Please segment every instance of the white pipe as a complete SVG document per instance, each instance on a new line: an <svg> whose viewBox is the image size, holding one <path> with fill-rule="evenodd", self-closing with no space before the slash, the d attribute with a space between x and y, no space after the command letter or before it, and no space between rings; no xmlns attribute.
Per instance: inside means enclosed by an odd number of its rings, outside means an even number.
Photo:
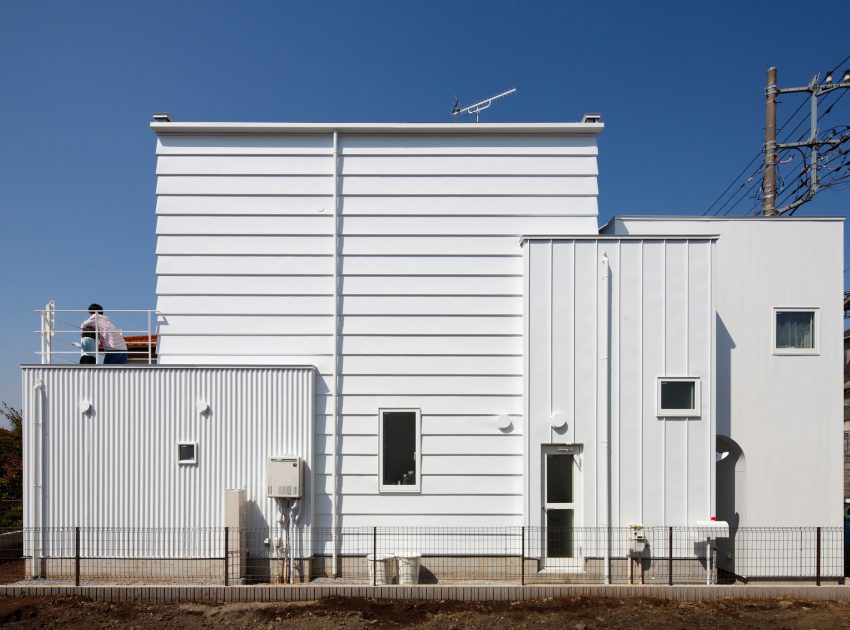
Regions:
<svg viewBox="0 0 850 630"><path fill-rule="evenodd" d="M289 502L286 537L287 539L287 548L289 556L289 584L294 584L294 555L292 529L294 522L294 512L297 499Z"/></svg>
<svg viewBox="0 0 850 630"><path fill-rule="evenodd" d="M600 392L598 410L598 426L602 424L599 443L602 461L601 479L603 516L603 524L606 529L604 540L604 583L611 584L610 566L611 504L610 473L611 458L610 445L610 372L609 357L610 335L610 316L609 295L610 269L607 254L603 253L600 259L599 298L599 344L600 362L599 366Z"/></svg>
<svg viewBox="0 0 850 630"><path fill-rule="evenodd" d="M338 189L339 161L338 132L334 129L333 136L333 200L333 302L334 306L333 321L333 343L332 400L333 415L332 422L332 493L331 497L332 521L332 577L338 577L338 538L337 534L338 522L338 410L339 406L338 393L338 376L340 340L339 335L340 326L339 321L340 314L339 295L340 262Z"/></svg>
<svg viewBox="0 0 850 630"><path fill-rule="evenodd" d="M31 411L30 463L32 474L32 486L30 527L33 532L33 546L31 568L31 578L40 578L40 561L43 550L43 536L41 519L42 505L42 473L41 466L43 401L44 383L42 379L38 379L33 387L33 395Z"/></svg>

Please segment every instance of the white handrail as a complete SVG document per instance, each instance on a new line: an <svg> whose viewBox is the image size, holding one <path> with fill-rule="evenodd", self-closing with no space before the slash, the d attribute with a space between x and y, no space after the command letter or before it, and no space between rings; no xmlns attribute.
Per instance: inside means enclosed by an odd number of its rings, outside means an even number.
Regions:
<svg viewBox="0 0 850 630"><path fill-rule="evenodd" d="M40 328L37 332L40 336L40 351L36 352L42 364L51 364L55 362L74 363L68 355L81 357L81 349L53 350L53 339L67 346L80 346L81 323L91 315L88 309L56 309L52 300L42 309L34 309L40 320ZM155 309L109 309L104 313L113 315L120 323L136 316L133 327L118 330L123 337L143 337L137 343L146 343L146 347L128 349L127 353L130 358L141 359L150 366L157 361L153 346L158 336L159 312ZM102 349L98 318L95 318L95 337L97 341L95 352L96 362L99 357L125 351ZM56 317L56 313L77 313L82 316L79 324L63 318ZM57 324L64 327L57 328Z"/></svg>

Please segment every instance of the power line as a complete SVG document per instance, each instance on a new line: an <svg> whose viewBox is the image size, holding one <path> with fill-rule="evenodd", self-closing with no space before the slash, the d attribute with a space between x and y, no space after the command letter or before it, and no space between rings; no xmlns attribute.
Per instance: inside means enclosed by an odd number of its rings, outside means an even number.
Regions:
<svg viewBox="0 0 850 630"><path fill-rule="evenodd" d="M718 216L723 209L728 203L729 199L719 208L713 213L711 212L713 208L734 185L747 170L754 163L762 158L762 151L758 151L744 168L732 180L726 188L714 201L704 213L704 216L710 214ZM807 102L802 101L798 106L779 128L778 132L781 132L794 118L800 111ZM745 181L733 195L734 198L743 186L756 174L761 170L760 166L749 175ZM806 119L805 114L797 126L788 135L788 137L793 134ZM729 211L723 214L723 216L728 215Z"/></svg>
<svg viewBox="0 0 850 630"><path fill-rule="evenodd" d="M742 200L749 196L758 200L758 193L750 195L753 190L761 181L752 181L763 168L761 166L745 177L744 181L735 187L742 177L763 154L760 150L753 157L712 202L703 215L726 216L732 212ZM777 130L777 135L786 129L796 118L808 101L803 99L793 112L787 117L785 121ZM848 90L842 90L840 95L827 107L820 113L817 119L818 122L831 112L837 104L845 95ZM791 130L786 133L781 143L786 143L806 121L808 117L804 113L802 117ZM788 191L794 184L793 180L789 185L780 187L785 197L789 197ZM803 169L795 180L801 180L805 170L806 160L803 154ZM841 67L846 61L850 60L850 54L834 66L836 69ZM806 136L805 132L797 142L802 142ZM781 149L787 152L789 148ZM799 184L794 192L800 188ZM829 73L833 74L835 70Z"/></svg>

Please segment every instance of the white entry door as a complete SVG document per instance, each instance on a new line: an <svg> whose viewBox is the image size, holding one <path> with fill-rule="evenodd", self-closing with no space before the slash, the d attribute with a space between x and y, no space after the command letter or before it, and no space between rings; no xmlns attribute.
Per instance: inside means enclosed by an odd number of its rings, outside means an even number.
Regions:
<svg viewBox="0 0 850 630"><path fill-rule="evenodd" d="M578 448L573 446L553 446L544 446L543 455L544 530L545 534L543 542L546 568L581 569L581 545L575 529L579 524L579 483Z"/></svg>

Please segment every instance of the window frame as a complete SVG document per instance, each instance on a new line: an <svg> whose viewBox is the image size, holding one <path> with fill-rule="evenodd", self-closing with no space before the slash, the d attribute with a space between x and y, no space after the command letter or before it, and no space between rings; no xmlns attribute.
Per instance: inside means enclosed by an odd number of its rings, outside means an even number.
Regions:
<svg viewBox="0 0 850 630"><path fill-rule="evenodd" d="M686 417L701 418L701 378L692 376L683 377L657 376L656 397L657 417ZM694 407L687 409L666 409L662 407L662 399L661 390L663 382L690 382L694 383Z"/></svg>
<svg viewBox="0 0 850 630"><path fill-rule="evenodd" d="M771 327L771 344L773 356L813 356L820 355L819 343L820 341L820 330L819 332L820 320L819 307L773 307L771 312L772 316ZM813 314L813 326L814 342L812 348L777 348L777 321L779 312L809 312Z"/></svg>
<svg viewBox="0 0 850 630"><path fill-rule="evenodd" d="M179 441L177 444L177 464L181 466L197 465L198 461L198 443L193 441ZM191 460L187 459L180 459L180 449L185 446L191 446L193 449L193 456Z"/></svg>
<svg viewBox="0 0 850 630"><path fill-rule="evenodd" d="M421 408L379 408L378 413L378 491L382 494L414 494L421 493ZM384 427L384 417L385 413L415 413L415 484L409 485L384 485L384 451L383 447Z"/></svg>

